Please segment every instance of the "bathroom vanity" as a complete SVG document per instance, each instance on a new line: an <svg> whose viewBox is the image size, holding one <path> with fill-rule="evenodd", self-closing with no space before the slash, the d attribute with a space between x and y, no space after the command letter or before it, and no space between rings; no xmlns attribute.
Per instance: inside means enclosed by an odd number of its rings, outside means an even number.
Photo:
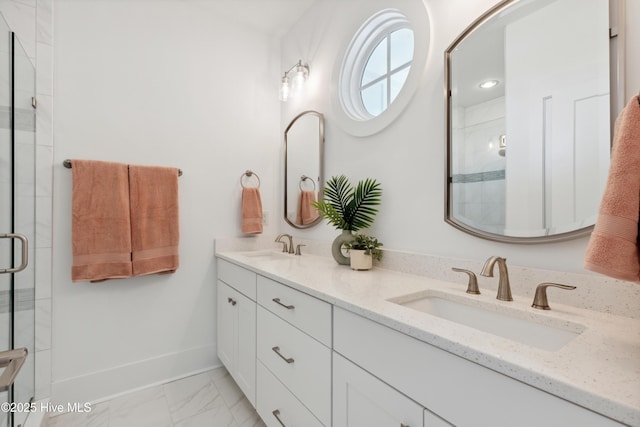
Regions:
<svg viewBox="0 0 640 427"><path fill-rule="evenodd" d="M268 426L332 426L336 427L379 426L599 426L640 425L640 320L551 303L552 311L532 310L530 301L516 295L513 302L496 301L493 292L483 290L482 295L466 295L466 285L383 269L360 273L336 264L330 258L311 255L297 256L270 251L216 252L218 309L218 356ZM462 312L460 319L447 317L456 310ZM488 319L474 318L476 312ZM514 324L501 330L502 323ZM472 323L463 324L469 315Z"/></svg>

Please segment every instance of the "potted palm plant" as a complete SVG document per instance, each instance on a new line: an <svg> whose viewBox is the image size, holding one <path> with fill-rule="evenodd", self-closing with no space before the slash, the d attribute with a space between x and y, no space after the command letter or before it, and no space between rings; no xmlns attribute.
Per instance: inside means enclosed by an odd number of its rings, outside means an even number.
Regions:
<svg viewBox="0 0 640 427"><path fill-rule="evenodd" d="M382 257L382 251L378 248L384 245L374 237L359 233L355 235L353 240L344 244L344 246L350 254L350 265L353 270L368 270L372 268L372 263L373 259L380 260Z"/></svg>
<svg viewBox="0 0 640 427"><path fill-rule="evenodd" d="M380 204L382 192L380 183L373 179L360 180L354 188L344 175L330 177L326 184L323 198L312 204L327 221L337 229L342 230L342 234L335 239L332 245L332 254L337 263L344 265L350 265L350 259L342 254L342 245L354 239L353 232L370 227L374 221L377 210L376 206Z"/></svg>

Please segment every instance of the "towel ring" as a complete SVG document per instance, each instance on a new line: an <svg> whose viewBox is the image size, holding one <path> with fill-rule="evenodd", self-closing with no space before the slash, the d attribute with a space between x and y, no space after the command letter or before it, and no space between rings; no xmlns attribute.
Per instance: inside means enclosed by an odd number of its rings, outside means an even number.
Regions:
<svg viewBox="0 0 640 427"><path fill-rule="evenodd" d="M300 179L299 186L299 187L301 191L303 190L302 185L306 180L310 180L313 185L313 191L317 190L316 189L316 186L315 181L311 178L305 175L302 175Z"/></svg>
<svg viewBox="0 0 640 427"><path fill-rule="evenodd" d="M248 188L244 185L243 180L244 176L249 177L255 176L258 182L258 184L256 188L259 188L260 186L260 179L258 175L252 171L250 170L248 170L240 176L240 181L242 188Z"/></svg>

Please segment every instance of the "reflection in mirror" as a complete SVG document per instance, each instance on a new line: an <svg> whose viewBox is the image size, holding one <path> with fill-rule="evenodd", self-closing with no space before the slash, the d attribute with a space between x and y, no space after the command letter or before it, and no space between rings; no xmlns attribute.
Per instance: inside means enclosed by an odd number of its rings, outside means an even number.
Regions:
<svg viewBox="0 0 640 427"><path fill-rule="evenodd" d="M608 170L610 149L609 0L510 0L502 3L472 24L446 51L447 117L447 194L446 221L454 226L477 236L493 240L530 243L565 239L588 233L595 221Z"/></svg>
<svg viewBox="0 0 640 427"><path fill-rule="evenodd" d="M315 208L311 204L323 193L323 161L324 139L324 119L321 113L314 111L305 111L294 118L287 127L284 134L285 153L284 200L284 216L287 223L297 228L308 228L317 224L321 221L321 217Z"/></svg>

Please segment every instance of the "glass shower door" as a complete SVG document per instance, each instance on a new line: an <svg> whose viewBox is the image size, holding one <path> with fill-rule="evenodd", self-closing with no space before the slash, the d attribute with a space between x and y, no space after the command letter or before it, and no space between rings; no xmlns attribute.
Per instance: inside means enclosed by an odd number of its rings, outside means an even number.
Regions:
<svg viewBox="0 0 640 427"><path fill-rule="evenodd" d="M14 231L23 235L28 239L28 264L24 271L14 274L13 338L12 349L26 348L29 354L15 380L13 388L13 402L26 404L33 401L35 393L35 225L35 147L36 143L35 74L35 67L25 50L14 33L12 33L13 116L14 154ZM29 411L19 411L15 413L14 426L24 425ZM19 264L20 244L14 240L14 261Z"/></svg>
<svg viewBox="0 0 640 427"><path fill-rule="evenodd" d="M28 407L34 396L35 312L35 111L35 68L17 39L4 20L0 18L0 370L0 426L17 427L25 424L28 414ZM21 348L26 349L28 353L19 370L15 370L17 364L10 362L15 355L11 350ZM1 382L3 376L13 371L17 373L10 387L4 392Z"/></svg>

